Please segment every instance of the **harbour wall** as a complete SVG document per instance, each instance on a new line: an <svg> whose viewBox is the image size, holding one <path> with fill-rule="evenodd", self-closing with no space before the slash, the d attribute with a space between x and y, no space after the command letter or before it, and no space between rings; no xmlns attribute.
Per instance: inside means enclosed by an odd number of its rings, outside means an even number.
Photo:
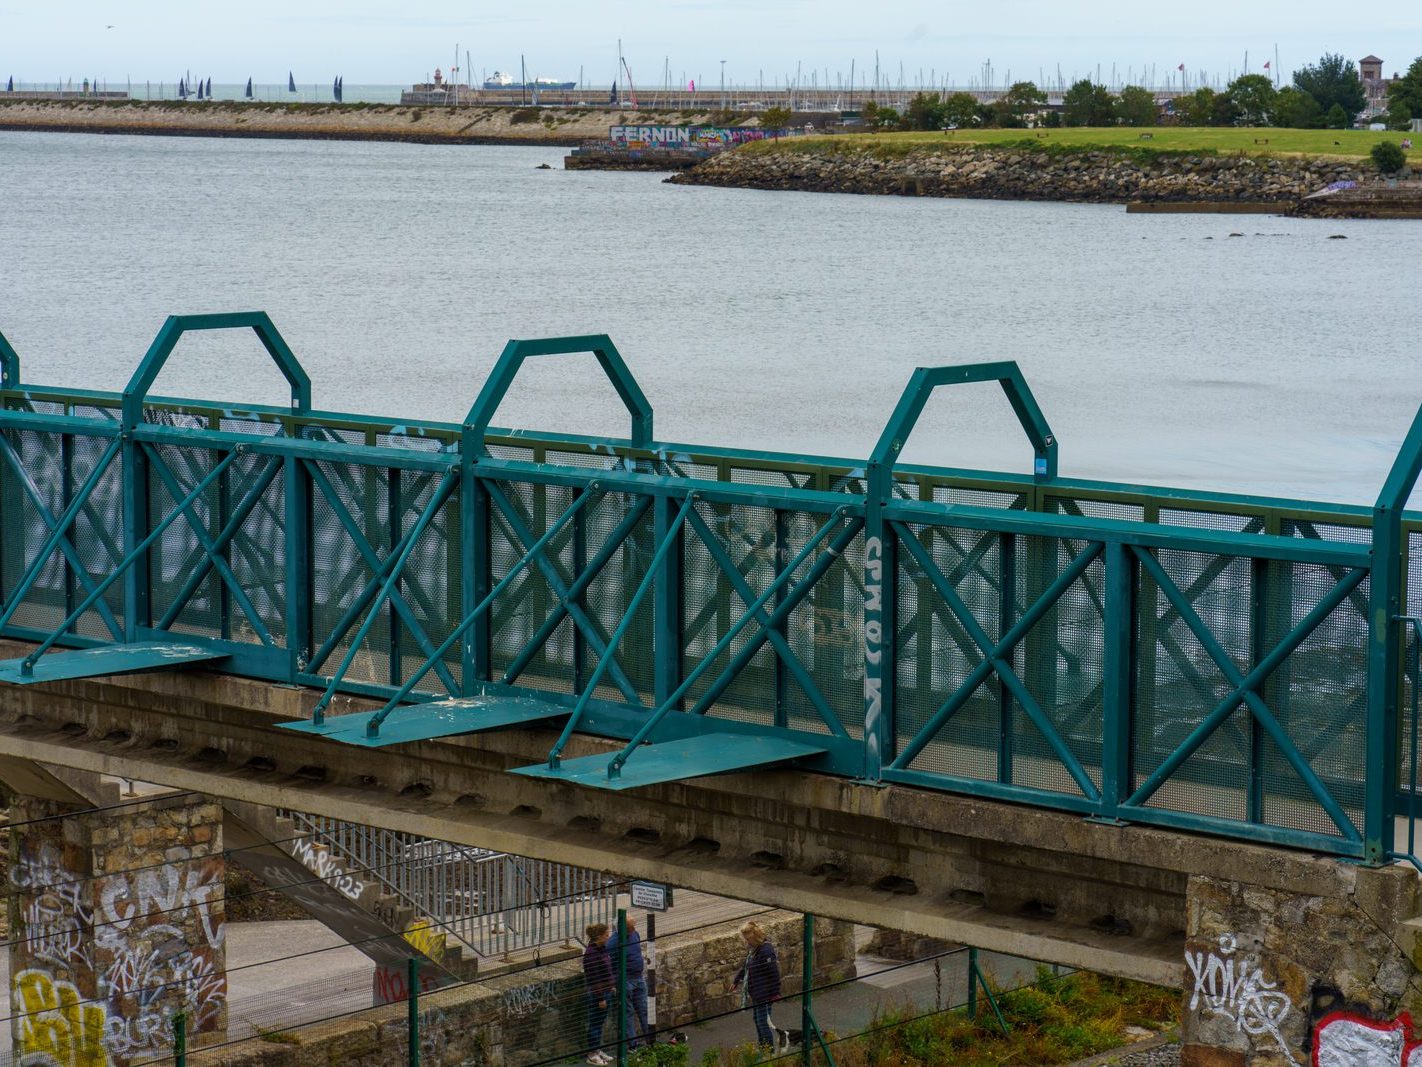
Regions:
<svg viewBox="0 0 1422 1067"><path fill-rule="evenodd" d="M0 130L196 136L393 141L438 144L540 144L570 146L607 137L609 124L706 124L712 116L704 112L633 110L615 111L571 108L445 107L351 104L276 104L257 102L145 102L0 100Z"/></svg>
<svg viewBox="0 0 1422 1067"><path fill-rule="evenodd" d="M667 179L672 183L760 189L996 199L1118 203L1224 203L1278 205L1281 210L1292 209L1305 196L1333 183L1376 180L1376 169L1363 161L1320 158L1196 154L1130 149L1124 151L946 144L890 153L880 150L871 139L844 138L771 146L761 145L724 153Z"/></svg>

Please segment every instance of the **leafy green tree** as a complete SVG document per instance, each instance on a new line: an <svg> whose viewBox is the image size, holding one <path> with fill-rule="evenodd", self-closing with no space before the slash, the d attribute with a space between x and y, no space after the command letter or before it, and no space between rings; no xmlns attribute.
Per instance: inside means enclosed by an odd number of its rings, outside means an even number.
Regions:
<svg viewBox="0 0 1422 1067"><path fill-rule="evenodd" d="M971 127L975 124L978 114L979 103L973 95L965 92L957 92L948 96L943 103L943 117L946 125L961 128Z"/></svg>
<svg viewBox="0 0 1422 1067"><path fill-rule="evenodd" d="M1328 111L1326 115L1326 124L1329 129L1343 129L1349 126L1349 116L1341 104L1335 103Z"/></svg>
<svg viewBox="0 0 1422 1067"><path fill-rule="evenodd" d="M1406 164L1406 157L1404 151L1398 143L1390 141L1382 141L1373 146L1370 153L1372 160L1382 174L1391 175L1401 171Z"/></svg>
<svg viewBox="0 0 1422 1067"><path fill-rule="evenodd" d="M1134 127L1145 127L1157 125L1158 109L1153 93L1143 88L1135 86L1127 86L1120 91L1115 104L1116 116L1122 125Z"/></svg>
<svg viewBox="0 0 1422 1067"><path fill-rule="evenodd" d="M994 108L1000 126L1012 128L1022 128L1027 126L1029 118L1041 110L1047 100L1046 94L1030 81L1022 81L1012 84L1005 94L997 102Z"/></svg>
<svg viewBox="0 0 1422 1067"><path fill-rule="evenodd" d="M1388 99L1390 110L1399 105L1407 106L1414 117L1422 114L1422 56L1413 61L1407 72L1390 86Z"/></svg>
<svg viewBox="0 0 1422 1067"><path fill-rule="evenodd" d="M1324 111L1312 95L1293 86L1285 86L1278 91L1273 111L1273 125L1280 127L1300 129L1315 129L1324 127L1325 118Z"/></svg>
<svg viewBox="0 0 1422 1067"><path fill-rule="evenodd" d="M1246 126L1262 126L1270 123L1277 93L1272 82L1267 76L1259 74L1246 74L1237 78L1227 86L1225 95L1238 114L1237 123Z"/></svg>
<svg viewBox="0 0 1422 1067"><path fill-rule="evenodd" d="M898 110L881 106L876 109L874 125L884 129L902 128L902 120Z"/></svg>
<svg viewBox="0 0 1422 1067"><path fill-rule="evenodd" d="M1409 131L1414 116L1410 107L1404 102L1390 103L1386 121L1389 129L1400 131Z"/></svg>
<svg viewBox="0 0 1422 1067"><path fill-rule="evenodd" d="M1317 63L1303 67L1294 74L1294 86L1313 96L1326 113L1336 104L1342 108L1350 118L1363 110L1366 104L1366 95L1359 76L1353 63L1340 54L1324 54Z"/></svg>
<svg viewBox="0 0 1422 1067"><path fill-rule="evenodd" d="M1225 127L1240 124L1240 111L1232 97L1226 92L1215 94L1213 102L1213 114L1209 124L1215 126Z"/></svg>
<svg viewBox="0 0 1422 1067"><path fill-rule="evenodd" d="M1105 86L1094 84L1088 79L1082 79L1071 86L1063 96L1063 118L1067 126L1106 126L1115 123L1114 100Z"/></svg>
<svg viewBox="0 0 1422 1067"><path fill-rule="evenodd" d="M1175 98L1175 110L1182 126L1209 126L1215 123L1216 106L1218 95L1214 90L1205 85L1190 94Z"/></svg>
<svg viewBox="0 0 1422 1067"><path fill-rule="evenodd" d="M793 112L788 108L776 106L765 109L760 116L760 124L763 129L772 130L780 130L788 127L793 118Z"/></svg>
<svg viewBox="0 0 1422 1067"><path fill-rule="evenodd" d="M903 123L907 128L917 130L938 130L944 126L944 113L942 103L938 93L928 94L920 92L912 98L903 116Z"/></svg>

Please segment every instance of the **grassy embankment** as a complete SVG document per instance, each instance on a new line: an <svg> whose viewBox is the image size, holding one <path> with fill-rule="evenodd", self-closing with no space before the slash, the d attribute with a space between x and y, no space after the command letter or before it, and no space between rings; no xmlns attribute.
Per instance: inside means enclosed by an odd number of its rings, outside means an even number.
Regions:
<svg viewBox="0 0 1422 1067"><path fill-rule="evenodd" d="M1422 135L1378 131L1203 127L1159 127L1149 130L1126 127L1084 127L1035 130L1005 129L893 132L849 136L841 135L810 136L752 143L741 150L750 152L784 150L812 153L871 150L884 156L904 155L915 150L954 144L1009 144L1022 147L1025 143L1062 150L1095 148L1147 150L1158 153L1271 155L1280 156L1335 157L1343 159L1366 158L1374 145L1385 140L1397 142L1410 135L1418 146L1408 154L1411 162L1422 162Z"/></svg>

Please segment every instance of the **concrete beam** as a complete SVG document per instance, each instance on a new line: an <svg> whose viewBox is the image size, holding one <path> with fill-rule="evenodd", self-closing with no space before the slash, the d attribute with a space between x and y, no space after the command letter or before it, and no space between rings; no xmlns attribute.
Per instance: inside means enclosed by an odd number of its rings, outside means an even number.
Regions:
<svg viewBox="0 0 1422 1067"><path fill-rule="evenodd" d="M1163 984L1182 985L1186 878L1201 873L1304 895L1332 897L1352 893L1358 869L1329 858L1143 827L1100 826L1063 813L897 786L880 787L798 771L762 771L613 794L508 775L507 769L543 759L554 736L547 730L524 730L369 750L298 736L273 728L279 721L307 717L316 693L216 674L172 673L0 689L0 754L151 781L227 799L293 808L476 846L668 882L693 889L973 944L981 947ZM567 755L610 750L610 742L579 737ZM336 711L356 711L367 705L348 699Z"/></svg>

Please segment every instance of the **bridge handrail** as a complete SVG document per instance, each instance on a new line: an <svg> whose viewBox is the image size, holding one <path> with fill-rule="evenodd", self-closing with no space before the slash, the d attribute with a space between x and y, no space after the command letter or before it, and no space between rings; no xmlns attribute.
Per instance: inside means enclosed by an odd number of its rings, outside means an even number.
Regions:
<svg viewBox="0 0 1422 1067"><path fill-rule="evenodd" d="M531 340L509 340L462 424L465 454L471 457L483 454L485 437L493 416L525 362L531 357L592 353L632 418L628 440L633 447L647 447L652 440L653 414L651 405L617 349L606 334Z"/></svg>
<svg viewBox="0 0 1422 1067"><path fill-rule="evenodd" d="M189 332L251 328L291 387L291 411L304 414L311 408L311 381L301 364L267 314L260 311L215 314L168 316L122 393L123 422L126 427L134 427L143 421L143 405L149 391L183 335Z"/></svg>

